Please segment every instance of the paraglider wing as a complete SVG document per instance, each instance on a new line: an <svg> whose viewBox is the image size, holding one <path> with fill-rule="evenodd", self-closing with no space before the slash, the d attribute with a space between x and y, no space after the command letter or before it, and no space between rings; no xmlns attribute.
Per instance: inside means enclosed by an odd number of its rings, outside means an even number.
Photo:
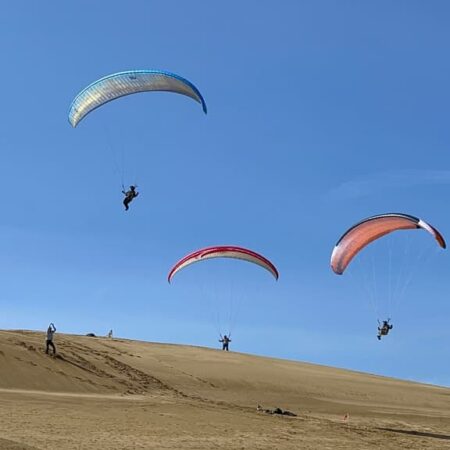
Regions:
<svg viewBox="0 0 450 450"><path fill-rule="evenodd" d="M394 231L412 229L423 229L429 232L436 240L442 248L446 248L445 240L438 230L422 220L410 215L397 213L390 213L374 216L366 219L358 223L345 232L334 247L331 258L331 266L333 271L337 274L341 275L359 251L375 240Z"/></svg>
<svg viewBox="0 0 450 450"><path fill-rule="evenodd" d="M69 121L74 128L90 112L108 102L123 96L141 92L152 91L166 91L181 94L189 97L201 104L204 112L207 113L207 109L206 104L199 90L191 83L187 80L173 73L159 70L132 70L113 74L102 78L94 82L84 89L76 96L71 105L69 113Z"/></svg>
<svg viewBox="0 0 450 450"><path fill-rule="evenodd" d="M279 275L275 266L267 259L261 255L251 250L240 247L232 246L215 246L202 249L187 255L175 264L169 273L168 278L168 282L170 283L173 277L177 272L191 264L208 259L215 258L231 258L244 260L261 266L267 270L277 279Z"/></svg>

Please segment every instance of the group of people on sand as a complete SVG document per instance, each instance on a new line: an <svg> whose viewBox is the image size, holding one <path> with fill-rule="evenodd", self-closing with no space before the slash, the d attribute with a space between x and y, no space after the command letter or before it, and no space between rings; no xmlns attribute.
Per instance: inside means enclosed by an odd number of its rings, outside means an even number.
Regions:
<svg viewBox="0 0 450 450"><path fill-rule="evenodd" d="M54 335L56 328L51 322L47 330L46 341L46 354L50 353L49 352L49 348L52 348L54 356L56 353L56 348L53 341ZM393 327L390 323L390 319L382 321L384 322L378 326L378 333L377 337L380 341L382 336L386 336ZM222 351L229 351L229 344L231 341L231 335L227 336L226 333L224 336L220 335L219 342L222 343ZM113 332L111 329L106 336L111 339L113 336ZM274 409L276 410L271 410L273 414L285 414L282 412L277 412L278 408ZM269 410L264 410L268 414ZM257 406L260 408L260 405Z"/></svg>
<svg viewBox="0 0 450 450"><path fill-rule="evenodd" d="M56 349L55 345L53 341L54 339L54 335L56 331L56 326L52 323L50 323L47 329L46 336L46 346L45 353L49 355L49 350L51 347L52 351L52 355L56 355ZM112 329L108 332L107 337L110 339L114 338L113 337L113 331ZM91 336L95 337L95 334L91 333L88 333L87 336Z"/></svg>
<svg viewBox="0 0 450 450"><path fill-rule="evenodd" d="M54 324L50 323L47 330L46 339L46 348L45 353L49 355L49 349L52 348L52 354L55 355L56 353L56 348L53 341L55 332L56 332L56 328ZM222 350L229 351L229 344L231 340L230 336L224 335L222 338L221 334L219 340L222 344ZM109 339L113 339L113 331L112 329L108 332L107 336ZM91 336L95 337L94 333L88 333L87 336Z"/></svg>

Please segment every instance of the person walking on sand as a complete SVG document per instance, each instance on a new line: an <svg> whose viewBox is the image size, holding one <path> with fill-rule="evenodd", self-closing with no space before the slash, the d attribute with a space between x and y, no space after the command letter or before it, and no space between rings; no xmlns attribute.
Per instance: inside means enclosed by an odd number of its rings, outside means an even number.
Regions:
<svg viewBox="0 0 450 450"><path fill-rule="evenodd" d="M49 347L52 347L53 353L54 356L56 354L56 350L55 346L53 342L53 338L54 334L56 331L56 329L53 323L50 323L50 324L47 330L46 343L46 354L50 353L49 352Z"/></svg>
<svg viewBox="0 0 450 450"><path fill-rule="evenodd" d="M221 335L220 337L222 338L218 340L223 344L222 349L224 351L229 351L229 342L231 342L231 338L224 334L223 339Z"/></svg>

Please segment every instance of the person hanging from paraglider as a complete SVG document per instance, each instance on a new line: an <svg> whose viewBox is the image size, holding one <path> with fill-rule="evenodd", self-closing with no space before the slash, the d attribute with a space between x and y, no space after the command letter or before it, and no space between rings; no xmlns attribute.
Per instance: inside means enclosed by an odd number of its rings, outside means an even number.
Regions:
<svg viewBox="0 0 450 450"><path fill-rule="evenodd" d="M337 275L343 275L351 262L362 250L373 242L390 234L402 230L415 230L422 229L431 235L442 250L447 247L444 237L435 227L421 219L404 213L385 213L366 218L351 226L339 239L336 243L332 251L330 264L333 272ZM378 319L378 330L377 339L380 341L382 336L387 336L394 326L390 322L390 318L381 323ZM403 278L404 290L409 283L408 278L412 276L412 268L408 271L406 267L402 267L399 260L397 277L398 275L397 283ZM376 293L375 264L372 264L372 273L373 277L372 286L369 290L373 301ZM392 259L390 245L389 246L389 281L391 278L391 265ZM374 306L379 310L390 311L389 305L382 306L375 304ZM405 246L404 253L404 262L408 259L407 250ZM387 302L390 303L390 297Z"/></svg>
<svg viewBox="0 0 450 450"><path fill-rule="evenodd" d="M126 212L129 208L129 204L140 194L136 190L137 186L133 185L131 185L128 191L125 191L124 187L122 185L123 189L122 192L125 196L123 203L125 207Z"/></svg>
<svg viewBox="0 0 450 450"><path fill-rule="evenodd" d="M221 334L220 337L219 342L223 343L222 344L222 350L225 351L229 351L229 344L231 341L231 334L230 336L224 335L223 338Z"/></svg>
<svg viewBox="0 0 450 450"><path fill-rule="evenodd" d="M378 322L379 326L378 327L378 332L377 339L380 340L382 336L387 336L389 332L393 327L392 323L391 325L390 322L390 318L386 319L388 320L383 320L383 322L381 325L379 320Z"/></svg>

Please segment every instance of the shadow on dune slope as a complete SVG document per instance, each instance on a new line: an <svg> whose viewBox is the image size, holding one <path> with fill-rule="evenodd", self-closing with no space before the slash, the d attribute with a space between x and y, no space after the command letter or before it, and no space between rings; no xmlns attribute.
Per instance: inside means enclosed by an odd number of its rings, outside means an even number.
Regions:
<svg viewBox="0 0 450 450"><path fill-rule="evenodd" d="M40 450L36 447L33 447L28 445L19 443L15 441L0 438L0 449L3 450Z"/></svg>
<svg viewBox="0 0 450 450"><path fill-rule="evenodd" d="M395 433L410 435L412 435L422 437L426 437L444 440L450 440L450 435L419 431L389 428L377 428L380 430L387 431Z"/></svg>

